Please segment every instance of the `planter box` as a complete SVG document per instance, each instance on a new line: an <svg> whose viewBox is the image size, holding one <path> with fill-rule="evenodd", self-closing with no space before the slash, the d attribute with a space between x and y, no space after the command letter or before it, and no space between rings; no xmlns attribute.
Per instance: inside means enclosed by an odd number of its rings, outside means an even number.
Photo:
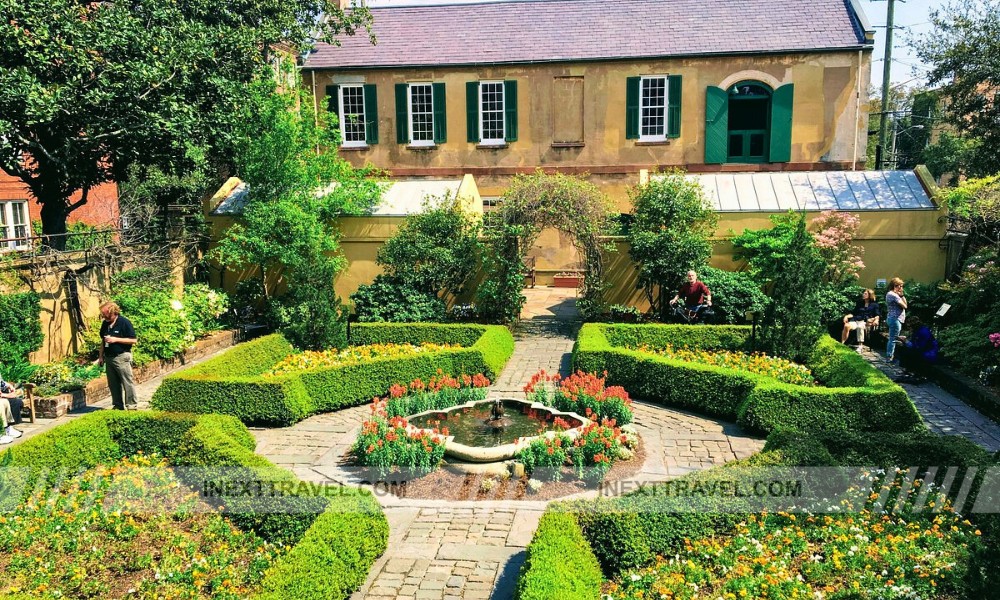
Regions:
<svg viewBox="0 0 1000 600"><path fill-rule="evenodd" d="M222 331L198 341L181 355L170 359L164 359L133 369L135 383L140 384L186 366L191 362L225 348L235 345L239 337L237 331ZM50 397L38 397L34 399L37 417L48 418L56 418L67 413L101 401L109 397L110 391L106 379L103 375L90 381L83 389ZM30 409L25 403L24 412L26 417Z"/></svg>
<svg viewBox="0 0 1000 600"><path fill-rule="evenodd" d="M562 288L577 288L581 287L583 280L583 276L553 276L553 287Z"/></svg>

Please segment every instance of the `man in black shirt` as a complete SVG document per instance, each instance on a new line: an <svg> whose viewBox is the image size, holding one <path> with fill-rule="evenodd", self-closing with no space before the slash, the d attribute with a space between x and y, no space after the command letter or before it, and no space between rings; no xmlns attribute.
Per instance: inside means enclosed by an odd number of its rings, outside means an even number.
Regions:
<svg viewBox="0 0 1000 600"><path fill-rule="evenodd" d="M112 397L114 409L137 410L137 403L131 361L131 348L136 342L136 335L132 324L128 319L120 315L120 309L116 303L108 302L99 307L103 322L99 331L103 342L100 347L99 364L105 364L107 378Z"/></svg>

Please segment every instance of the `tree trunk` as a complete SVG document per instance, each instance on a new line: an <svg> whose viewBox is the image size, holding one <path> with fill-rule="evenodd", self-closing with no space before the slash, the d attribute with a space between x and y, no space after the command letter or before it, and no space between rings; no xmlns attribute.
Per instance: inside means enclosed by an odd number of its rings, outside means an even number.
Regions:
<svg viewBox="0 0 1000 600"><path fill-rule="evenodd" d="M68 207L68 198L55 195L48 197L35 194L42 206L41 211L43 245L52 249L60 251L65 250L66 242Z"/></svg>

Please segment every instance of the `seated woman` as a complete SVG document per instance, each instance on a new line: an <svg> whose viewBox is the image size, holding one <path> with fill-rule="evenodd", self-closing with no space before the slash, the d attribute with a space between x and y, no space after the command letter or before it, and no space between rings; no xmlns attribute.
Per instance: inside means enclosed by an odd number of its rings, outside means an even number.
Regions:
<svg viewBox="0 0 1000 600"><path fill-rule="evenodd" d="M873 289L865 289L854 310L843 318L842 343L846 344L851 331L856 331L856 338L859 346L864 343L866 333L868 329L877 329L880 319L878 303Z"/></svg>
<svg viewBox="0 0 1000 600"><path fill-rule="evenodd" d="M897 347L901 351L900 360L905 367L917 369L922 366L936 363L938 358L939 343L934 337L933 333L927 325L922 323L918 317L914 316L909 319L907 324L911 327L909 337L899 336L899 339L905 342Z"/></svg>
<svg viewBox="0 0 1000 600"><path fill-rule="evenodd" d="M21 422L21 413L23 406L23 400L19 391L12 385L6 382L0 376L0 421L2 421L3 430L0 436L0 445L10 443L15 439L21 437L22 432L14 428L14 425Z"/></svg>

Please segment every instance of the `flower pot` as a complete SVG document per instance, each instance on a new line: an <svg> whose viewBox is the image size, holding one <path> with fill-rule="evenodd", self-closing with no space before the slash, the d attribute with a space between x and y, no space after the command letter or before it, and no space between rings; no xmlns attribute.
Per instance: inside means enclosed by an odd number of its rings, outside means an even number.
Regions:
<svg viewBox="0 0 1000 600"><path fill-rule="evenodd" d="M553 286L559 288L578 288L582 285L583 279L581 276L553 276Z"/></svg>

